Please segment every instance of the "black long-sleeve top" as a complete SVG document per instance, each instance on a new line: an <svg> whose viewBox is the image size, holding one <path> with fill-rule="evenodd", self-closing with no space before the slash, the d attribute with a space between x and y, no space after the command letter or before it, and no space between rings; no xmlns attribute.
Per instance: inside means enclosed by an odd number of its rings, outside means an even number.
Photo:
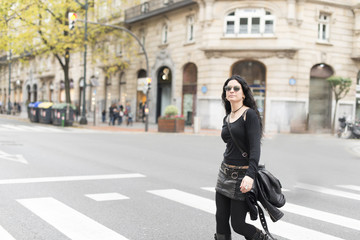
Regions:
<svg viewBox="0 0 360 240"><path fill-rule="evenodd" d="M236 145L233 141L230 134L227 124L227 117L224 118L223 123L222 129L221 136L223 140L226 144L226 148L224 154L224 162L230 165L243 166L249 165L246 175L254 179L257 171L257 167L259 162L260 156L261 133L259 119L254 109L249 109L242 116L232 123L230 123L230 127L233 135L242 149L248 153L248 158L244 158Z"/></svg>

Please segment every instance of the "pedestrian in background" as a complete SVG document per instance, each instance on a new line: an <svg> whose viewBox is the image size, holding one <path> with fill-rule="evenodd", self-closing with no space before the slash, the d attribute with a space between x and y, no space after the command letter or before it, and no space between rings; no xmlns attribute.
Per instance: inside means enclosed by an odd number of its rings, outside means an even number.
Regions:
<svg viewBox="0 0 360 240"><path fill-rule="evenodd" d="M248 240L267 240L271 238L254 226L245 222L246 215L250 211L246 201L246 193L250 191L254 183L260 156L260 143L262 136L262 121L253 96L251 90L245 80L237 75L235 75L225 81L222 92L222 101L225 107L226 115L223 120L221 136L226 145L225 151L223 154L223 160L220 167L216 187L216 229L215 240L231 240L231 230L229 220L231 218L231 225L234 231L243 236ZM237 146L239 144L249 156L243 156ZM234 141L236 139L237 145Z"/></svg>
<svg viewBox="0 0 360 240"><path fill-rule="evenodd" d="M114 115L113 106L112 104L109 108L109 125L114 125Z"/></svg>
<svg viewBox="0 0 360 240"><path fill-rule="evenodd" d="M107 110L103 109L102 114L102 122L104 123L106 119L106 111Z"/></svg>

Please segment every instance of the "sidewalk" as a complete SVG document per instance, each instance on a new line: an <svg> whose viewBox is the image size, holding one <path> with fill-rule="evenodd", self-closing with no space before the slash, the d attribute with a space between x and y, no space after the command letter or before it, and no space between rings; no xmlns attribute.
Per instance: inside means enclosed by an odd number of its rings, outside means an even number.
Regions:
<svg viewBox="0 0 360 240"><path fill-rule="evenodd" d="M97 121L95 126L92 118L87 118L88 124L84 125L79 124L80 116L77 122L74 122L72 127L79 128L83 128L96 130L116 132L145 132L145 123L141 122L132 122L134 124L127 126L125 121L120 125L115 124L110 126L108 122L103 123ZM175 134L190 134L209 135L220 136L220 130L214 129L200 129L199 133L194 133L194 128L186 125L184 133L173 133ZM0 118L7 119L15 119L20 121L29 122L30 124L30 121L25 114L15 115L0 114ZM148 132L154 133L158 132L157 124L149 123L148 128Z"/></svg>
<svg viewBox="0 0 360 240"><path fill-rule="evenodd" d="M126 122L124 122L120 125L114 124L116 125L111 125L110 126L108 122L102 123L96 123L95 127L93 122L88 122L88 124L86 125L80 125L78 122L74 123L74 127L86 128L90 129L99 130L111 131L136 132L145 132L145 123L141 122L133 122L133 124L128 126L127 127ZM193 127L187 126L186 125L184 133L174 133L177 134L192 134L207 135L211 135L220 136L220 130L212 129L200 129L199 133L194 133L194 131ZM158 128L157 124L152 123L148 123L148 132L156 133L158 132Z"/></svg>

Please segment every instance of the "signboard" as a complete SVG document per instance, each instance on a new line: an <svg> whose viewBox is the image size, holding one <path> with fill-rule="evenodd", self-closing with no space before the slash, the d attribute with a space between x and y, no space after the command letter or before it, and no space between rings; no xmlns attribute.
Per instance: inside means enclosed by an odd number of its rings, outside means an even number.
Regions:
<svg viewBox="0 0 360 240"><path fill-rule="evenodd" d="M145 94L146 94L148 87L147 78L138 78L138 80L137 91L141 91Z"/></svg>

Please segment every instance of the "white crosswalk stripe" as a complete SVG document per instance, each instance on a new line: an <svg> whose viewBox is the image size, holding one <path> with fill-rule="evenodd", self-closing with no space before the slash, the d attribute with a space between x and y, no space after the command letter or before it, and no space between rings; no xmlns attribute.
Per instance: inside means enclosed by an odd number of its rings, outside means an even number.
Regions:
<svg viewBox="0 0 360 240"><path fill-rule="evenodd" d="M118 240L127 240L127 238L59 201L51 197L46 197L42 198L38 198L16 199L20 204L51 225L63 234L73 240L93 240L97 239ZM332 235L327 232L320 230L302 226L301 225L287 222L285 218L274 223L269 217L265 217L271 233L283 239L296 240L345 240L344 238ZM311 219L356 232L360 230L360 220L355 219L287 202L281 210L287 213ZM176 189L161 189L159 190L148 190L146 192L164 199L198 210L215 215L216 210L215 201L209 198ZM136 178L146 176L137 174L100 175L88 176L72 176L28 179L12 180L2 184L16 184L23 183L75 181L101 179ZM85 194L85 196L98 202L107 201L120 201L124 200L128 201L133 198L115 192L107 193L93 193ZM309 186L301 183L296 186L312 191L319 191L339 197L338 192L328 192L329 189L313 185ZM16 240L1 225L0 228L0 240ZM358 186L352 185L338 185L338 187L357 191ZM262 227L259 221L251 221L248 215L246 221L261 229ZM206 191L215 192L215 187L201 187ZM354 196L350 195L344 197L353 199L358 200ZM341 197L346 193L351 194L343 190Z"/></svg>
<svg viewBox="0 0 360 240"><path fill-rule="evenodd" d="M351 193L343 191L332 189L314 185L302 183L297 183L295 187L303 189L317 192L321 193L335 196L340 197L347 198L360 201L360 194Z"/></svg>
<svg viewBox="0 0 360 240"><path fill-rule="evenodd" d="M287 202L284 207L281 208L281 210L287 212L299 215L318 220L330 223L344 227L349 228L356 230L360 230L360 221L358 220L346 217L317 210L301 206ZM209 187L204 187L200 189L215 192L215 188ZM354 187L358 187L356 186L351 186Z"/></svg>
<svg viewBox="0 0 360 240"><path fill-rule="evenodd" d="M360 191L360 186L350 185L336 185L337 187L344 188L349 190Z"/></svg>
<svg viewBox="0 0 360 240"><path fill-rule="evenodd" d="M293 240L342 240L342 238L337 237L314 230L288 223L281 220L275 223L272 222L270 218L267 218L267 222L271 232L278 236ZM360 228L360 221L358 220L349 218L301 206L289 203L287 203L282 209L283 211L314 219L344 227L353 229L358 231ZM210 213L215 214L216 209L214 200L212 200L178 190L174 189L166 189L162 190L152 190L147 192L185 205ZM212 187L202 187L203 190L214 192L216 190ZM248 216L247 221L253 223L260 229L262 225L258 222L252 222Z"/></svg>
<svg viewBox="0 0 360 240"><path fill-rule="evenodd" d="M90 198L96 201L109 201L120 200L129 199L129 197L123 195L118 193L99 193L97 194L86 194L85 196Z"/></svg>
<svg viewBox="0 0 360 240"><path fill-rule="evenodd" d="M101 239L112 240L127 240L127 238L104 226L99 223L53 198L47 197L49 198L42 198L22 199L16 200L25 207L57 229L72 240L97 240Z"/></svg>
<svg viewBox="0 0 360 240"><path fill-rule="evenodd" d="M3 240L14 240L16 239L12 237L14 236L11 236L1 225L0 228L0 239Z"/></svg>
<svg viewBox="0 0 360 240"><path fill-rule="evenodd" d="M289 203L286 203L284 207L281 210L310 218L330 223L344 227L349 228L351 228L355 230L360 230L360 221L350 218L334 214L305 207Z"/></svg>
<svg viewBox="0 0 360 240"><path fill-rule="evenodd" d="M31 126L25 125L16 125L4 124L0 124L0 132L34 132L51 133L55 132L62 133L71 133L76 132L87 133L91 132L92 133L97 131L89 130L90 129L73 128L69 127L63 128L50 125L38 126L40 125L29 125Z"/></svg>

